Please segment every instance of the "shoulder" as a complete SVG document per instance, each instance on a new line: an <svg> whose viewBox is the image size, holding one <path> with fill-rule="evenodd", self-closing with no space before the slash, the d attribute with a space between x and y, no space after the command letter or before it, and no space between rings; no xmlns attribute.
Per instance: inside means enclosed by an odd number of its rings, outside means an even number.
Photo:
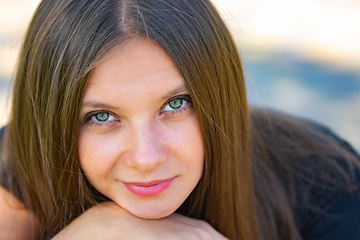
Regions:
<svg viewBox="0 0 360 240"><path fill-rule="evenodd" d="M293 210L293 216L299 232L304 239L340 239L351 240L360 239L360 184L360 158L358 153L346 142L328 128L319 124L306 120L277 112L267 112L263 110L255 109L252 113L253 130L254 134L255 155L262 159L267 159L267 164L287 193L290 206Z"/></svg>
<svg viewBox="0 0 360 240"><path fill-rule="evenodd" d="M4 160L4 150L3 148L5 139L5 127L0 129L0 239L4 239L8 240L13 239L39 239L39 233L40 226L39 222L35 216L26 208L24 204L9 191L8 173L7 165ZM34 228L36 231L32 232Z"/></svg>
<svg viewBox="0 0 360 240"><path fill-rule="evenodd" d="M351 183L357 187L353 189L360 188L360 155L351 145L325 126L303 119L277 112L258 112L252 115L253 129L253 147L254 155L261 159L266 159L266 163L281 177L284 177L280 170L284 170L284 172L292 172L287 176L292 176L295 180L299 179L303 182L311 182L316 185L315 182L321 186L325 185L334 187L344 187Z"/></svg>
<svg viewBox="0 0 360 240"><path fill-rule="evenodd" d="M299 157L302 159L305 157L326 156L350 158L356 161L360 159L359 153L351 147L352 146L327 127L311 121L279 112L253 108L251 112L251 117L253 140L255 151L262 145L269 152L282 152L283 155L290 154L286 156ZM294 150L292 155L289 149Z"/></svg>
<svg viewBox="0 0 360 240"><path fill-rule="evenodd" d="M0 239L4 239L8 240L12 239L16 240L21 239L39 239L39 231L33 233L33 229L38 230L40 225L36 217L29 211L25 207L25 206L10 193L2 187L0 185Z"/></svg>

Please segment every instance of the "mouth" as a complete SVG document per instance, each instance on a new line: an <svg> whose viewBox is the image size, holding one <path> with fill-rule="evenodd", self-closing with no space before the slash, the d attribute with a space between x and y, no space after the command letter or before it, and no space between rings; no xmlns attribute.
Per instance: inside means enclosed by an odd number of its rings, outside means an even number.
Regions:
<svg viewBox="0 0 360 240"><path fill-rule="evenodd" d="M143 197L149 197L154 196L159 194L169 187L172 182L175 178L176 177L168 179L160 180L159 180L148 182L122 182L126 187L129 191L136 195Z"/></svg>

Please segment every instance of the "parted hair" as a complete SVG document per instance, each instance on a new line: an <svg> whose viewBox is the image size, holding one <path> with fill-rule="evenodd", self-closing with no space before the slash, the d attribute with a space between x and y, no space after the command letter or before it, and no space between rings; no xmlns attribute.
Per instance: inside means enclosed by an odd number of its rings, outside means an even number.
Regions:
<svg viewBox="0 0 360 240"><path fill-rule="evenodd" d="M84 175L79 164L77 145L77 134L80 107L89 74L105 54L117 46L137 37L145 37L159 44L171 57L182 75L192 99L197 115L205 147L205 161L204 172L198 185L178 211L184 215L205 220L229 239L301 239L293 219L292 208L296 201L290 187L280 184L273 166L282 165L285 177L291 180L294 167L289 159L299 159L312 154L322 148L312 143L310 138L299 130L308 123L291 120L272 129L268 124L271 117L261 111L253 111L251 120L246 95L245 81L240 58L236 46L223 21L214 7L208 0L43 0L36 11L27 32L19 58L14 86L11 119L6 133L9 140L3 153L9 188L41 221L43 238L52 237L87 209L100 202L108 200L93 188ZM274 154L274 149L288 149L292 147L291 153ZM280 139L286 145L272 144L273 137ZM291 132L285 129L299 129Z"/></svg>

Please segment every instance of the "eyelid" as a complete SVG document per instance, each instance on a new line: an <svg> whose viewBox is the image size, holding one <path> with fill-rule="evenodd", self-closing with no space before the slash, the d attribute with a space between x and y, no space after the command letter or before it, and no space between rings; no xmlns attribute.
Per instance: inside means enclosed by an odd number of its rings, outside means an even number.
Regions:
<svg viewBox="0 0 360 240"><path fill-rule="evenodd" d="M88 113L84 116L82 125L83 125L90 121L92 117L96 115L96 114L103 113L108 113L110 115L115 116L113 117L118 118L118 116L110 111L106 110L95 110L97 111L92 111Z"/></svg>
<svg viewBox="0 0 360 240"><path fill-rule="evenodd" d="M187 101L188 103L193 104L192 100L189 94L181 94L183 95L179 95L172 97L165 102L161 108L162 109L170 102L176 99L182 99Z"/></svg>
<svg viewBox="0 0 360 240"><path fill-rule="evenodd" d="M179 95L172 97L165 102L162 106L161 109L161 113L165 113L167 112L172 113L176 113L180 112L186 108L185 106L181 108L172 110L173 111L166 111L164 110L167 105L172 101L177 99L181 99L186 101L187 103L192 105L193 103L191 98L189 94L181 94L183 95Z"/></svg>

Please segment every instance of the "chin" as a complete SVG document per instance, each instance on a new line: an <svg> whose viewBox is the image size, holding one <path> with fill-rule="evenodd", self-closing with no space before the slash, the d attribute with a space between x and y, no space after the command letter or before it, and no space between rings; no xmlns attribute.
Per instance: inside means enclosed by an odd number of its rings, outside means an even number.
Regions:
<svg viewBox="0 0 360 240"><path fill-rule="evenodd" d="M155 210L153 207L150 211L150 208L148 212L148 210L143 210L135 209L137 210L129 209L128 211L135 216L144 219L159 219L168 217L176 211L176 207L175 209L161 209Z"/></svg>

